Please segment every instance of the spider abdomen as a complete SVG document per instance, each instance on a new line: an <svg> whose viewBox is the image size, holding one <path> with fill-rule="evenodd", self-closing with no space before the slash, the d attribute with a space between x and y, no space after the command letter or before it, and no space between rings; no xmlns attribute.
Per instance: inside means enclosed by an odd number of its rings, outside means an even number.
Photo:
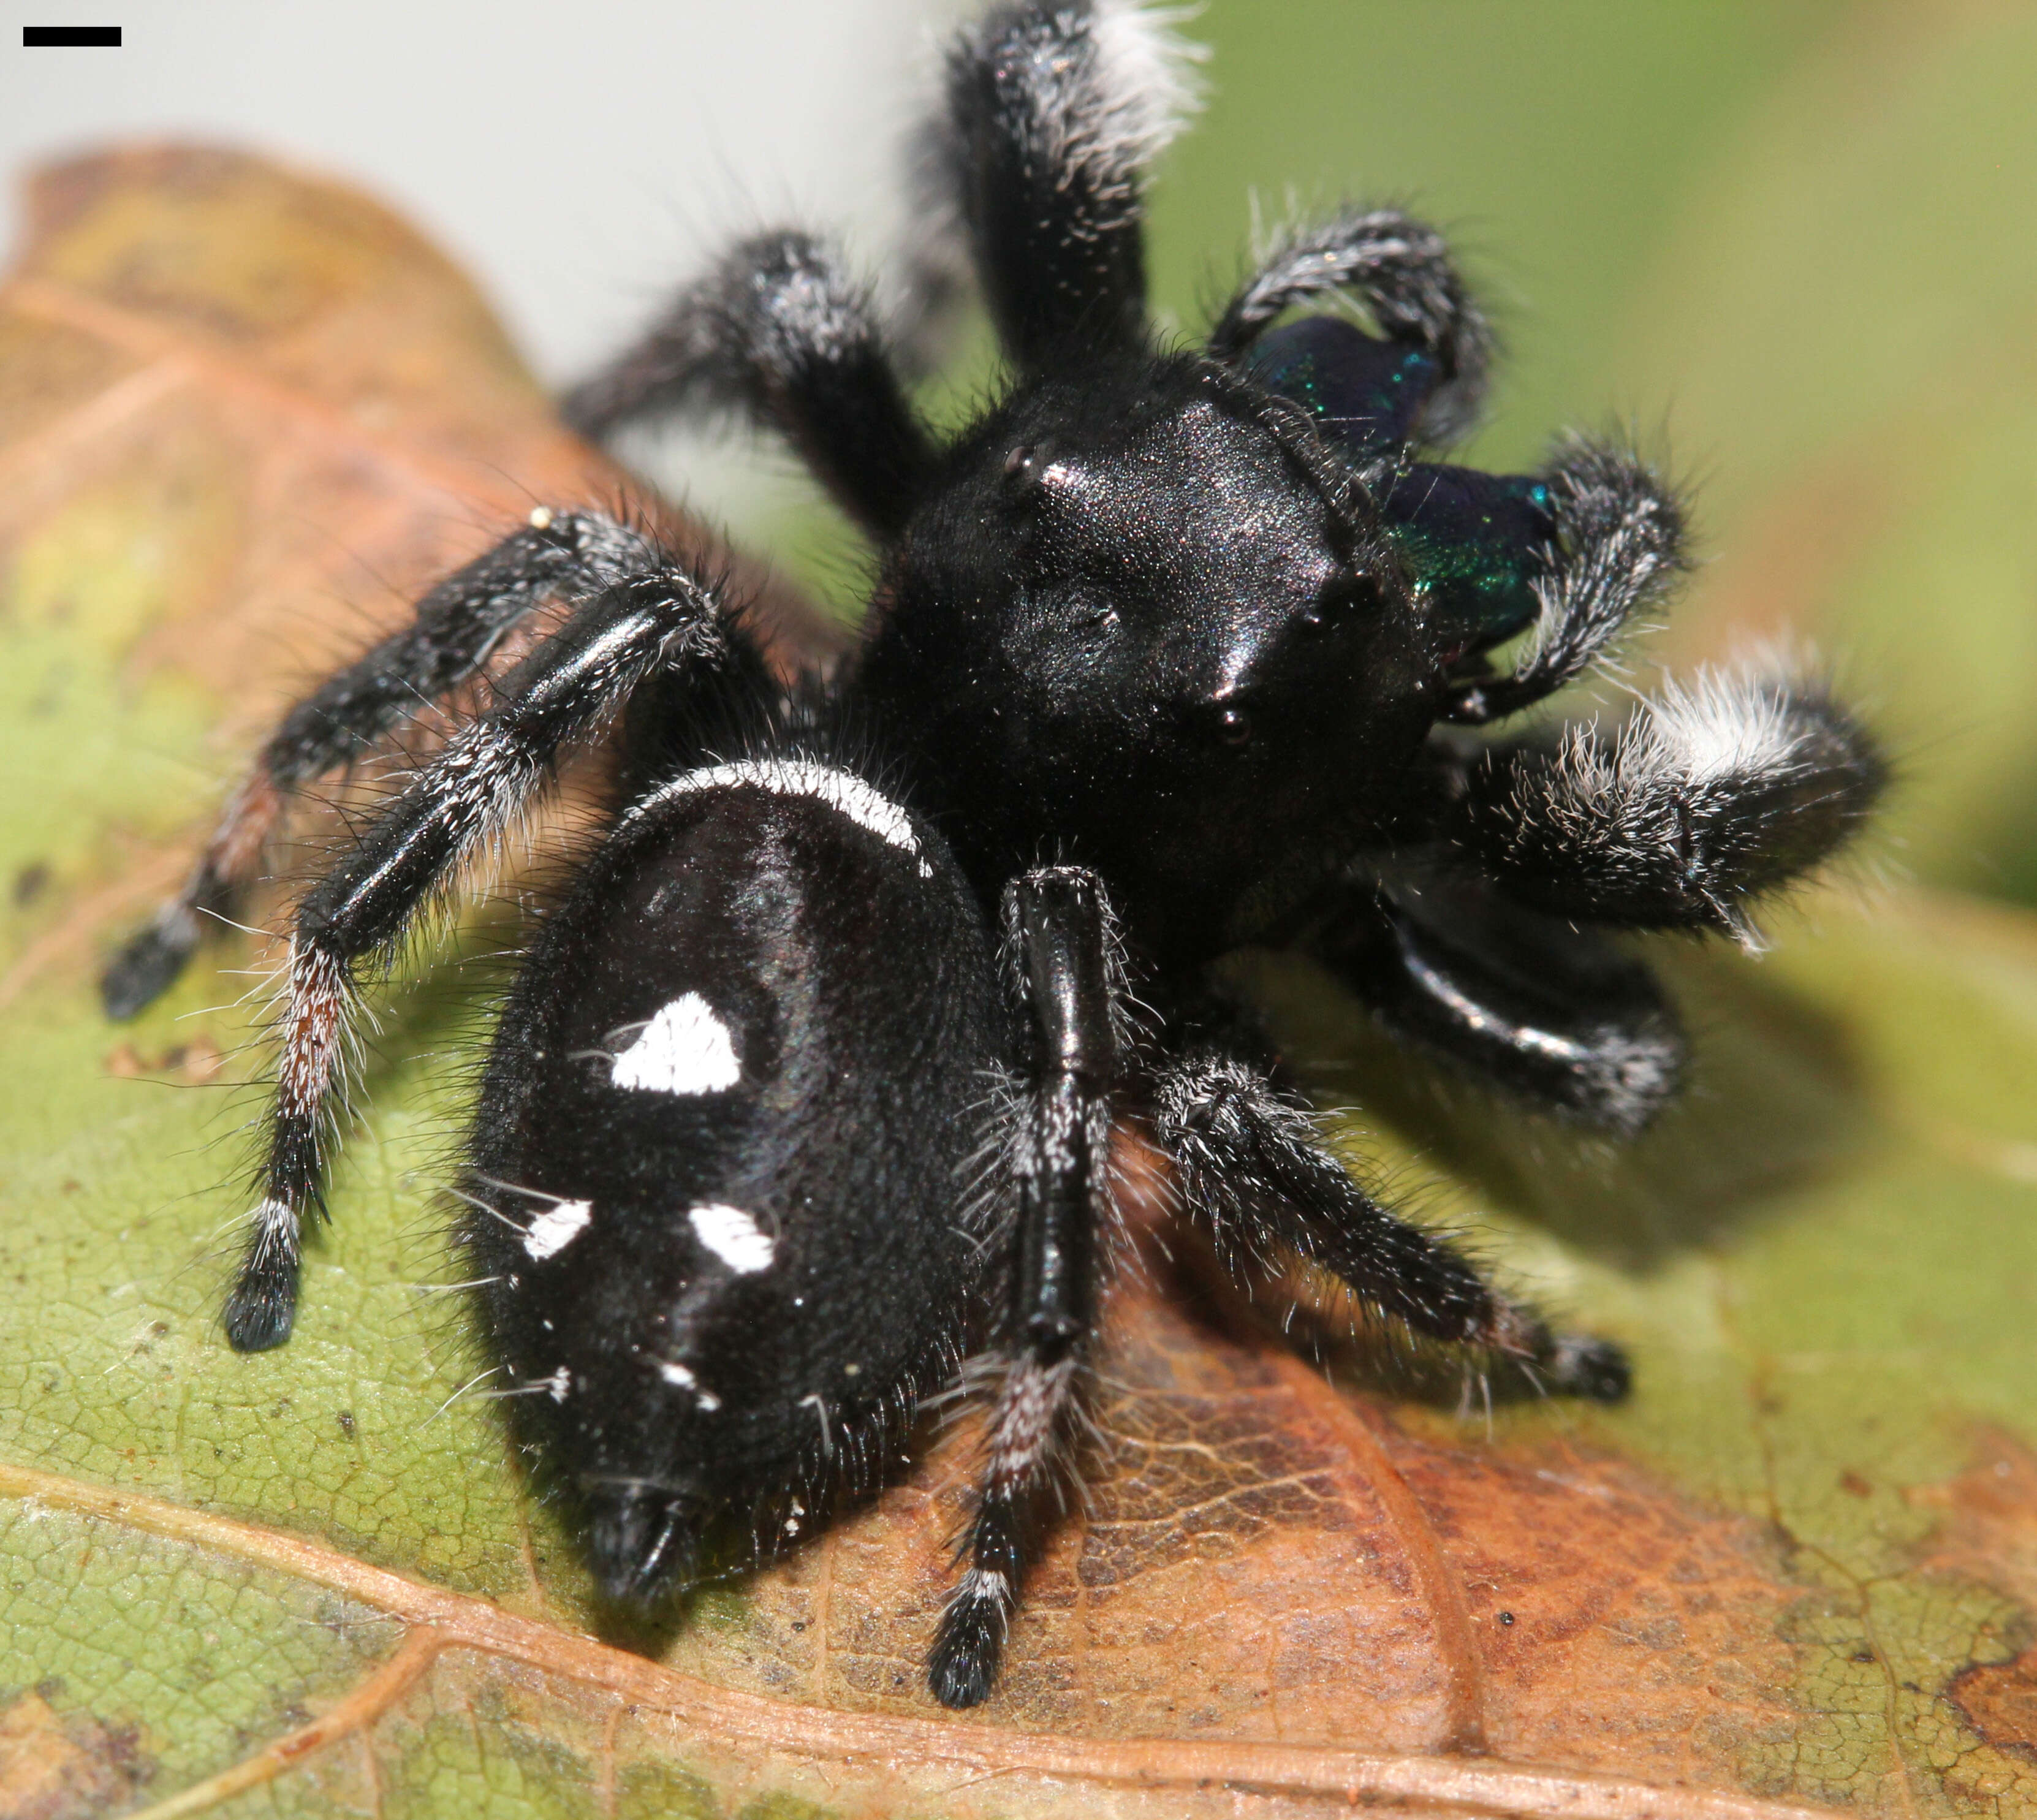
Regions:
<svg viewBox="0 0 2037 1820"><path fill-rule="evenodd" d="M973 1254L966 1181L1000 1037L996 972L981 913L937 837L852 772L799 758L771 757L687 772L643 800L546 923L501 1021L481 1097L463 1242L486 1286L483 1323L519 1437L545 1477L587 1520L597 1576L612 1595L642 1599L690 1573L702 1527L724 1512L769 1546L838 1485L867 1482L922 1393L956 1362Z"/></svg>

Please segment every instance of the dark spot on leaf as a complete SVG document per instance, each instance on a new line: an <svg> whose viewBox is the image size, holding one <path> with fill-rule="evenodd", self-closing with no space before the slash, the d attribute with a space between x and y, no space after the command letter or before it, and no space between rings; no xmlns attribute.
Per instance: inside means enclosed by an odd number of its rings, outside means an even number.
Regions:
<svg viewBox="0 0 2037 1820"><path fill-rule="evenodd" d="M2008 1663L1975 1666L1956 1676L1948 1686L1947 1695L1986 1743L2037 1762L2037 1651L2028 1651Z"/></svg>
<svg viewBox="0 0 2037 1820"><path fill-rule="evenodd" d="M186 1084L202 1085L215 1078L224 1066L225 1057L217 1044L202 1034L190 1041L171 1046L154 1056L144 1055L130 1043L119 1044L107 1055L104 1065L105 1072L116 1078L128 1078L169 1075Z"/></svg>

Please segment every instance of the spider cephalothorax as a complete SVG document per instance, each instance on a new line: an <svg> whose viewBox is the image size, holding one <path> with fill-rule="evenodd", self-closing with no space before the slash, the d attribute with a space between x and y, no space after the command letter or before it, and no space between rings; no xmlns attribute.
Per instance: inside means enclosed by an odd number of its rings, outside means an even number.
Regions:
<svg viewBox="0 0 2037 1820"><path fill-rule="evenodd" d="M394 949L439 888L547 784L561 753L605 730L619 750L613 811L537 933L495 1034L459 1191L484 1337L518 1443L580 1529L604 1591L641 1604L686 1581L709 1529L733 1524L764 1551L808 1532L907 1437L918 1404L978 1350L999 1378L966 1566L929 1656L935 1694L965 1705L989 1691L1076 1400L1113 1231L1112 1129L1133 1120L1220 1260L1244 1277L1297 1255L1341 1278L1381 1317L1550 1390L1614 1399L1628 1384L1617 1347L1551 1331L1449 1246L1395 1218L1322 1146L1252 1013L1219 988L1211 965L1244 942L1300 949L1339 976L1397 1036L1558 1115L1631 1132L1674 1090L1682 1039L1650 971L1608 929L1748 930L1750 904L1824 858L1868 814L1883 780L1873 746L1823 692L1778 675L1715 674L1637 704L1625 722L1479 735L1583 674L1680 566L1682 514L1665 485L1621 448L1572 440L1536 475L1496 476L1428 459L1476 411L1489 338L1436 236L1396 212L1352 210L1290 236L1237 293L1200 349L1161 345L1145 317L1140 197L1144 164L1176 123L1184 62L1155 15L1115 0L1019 0L961 39L924 153L925 209L967 252L1010 360L1004 395L946 447L914 415L867 296L803 232L744 241L567 408L590 433L690 403L736 406L782 431L881 549L862 647L832 674L784 694L736 602L643 534L597 515L545 509L421 601L416 619L287 716L186 889L108 972L111 1010L146 1003L252 881L265 833L293 790L387 741L413 709L486 674L489 697L311 886L295 911L274 1108L246 1261L225 1313L235 1346L279 1345L295 1320L301 1222L319 1206L327 1125L354 1025L353 969ZM554 602L563 621L505 667L504 634Z"/></svg>
<svg viewBox="0 0 2037 1820"><path fill-rule="evenodd" d="M882 723L924 751L966 866L990 876L1056 846L1087 861L1114 855L1106 872L1136 936L1157 951L1198 960L1233 943L1236 901L1298 850L1376 825L1434 719L1449 631L1423 610L1364 492L1259 391L1204 356L1092 353L1024 387L948 455L888 565L884 621L870 636L860 685Z"/></svg>

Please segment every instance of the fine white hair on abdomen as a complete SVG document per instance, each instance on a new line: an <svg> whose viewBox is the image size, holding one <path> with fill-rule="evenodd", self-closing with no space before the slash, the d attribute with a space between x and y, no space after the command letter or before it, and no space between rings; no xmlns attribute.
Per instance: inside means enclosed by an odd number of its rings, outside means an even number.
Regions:
<svg viewBox="0 0 2037 1820"><path fill-rule="evenodd" d="M754 759L713 765L691 772L664 785L630 811L629 820L638 819L663 804L686 795L715 789L750 786L781 795L802 797L819 802L917 860L920 876L932 878L932 868L922 853L908 812L856 773L808 760Z"/></svg>

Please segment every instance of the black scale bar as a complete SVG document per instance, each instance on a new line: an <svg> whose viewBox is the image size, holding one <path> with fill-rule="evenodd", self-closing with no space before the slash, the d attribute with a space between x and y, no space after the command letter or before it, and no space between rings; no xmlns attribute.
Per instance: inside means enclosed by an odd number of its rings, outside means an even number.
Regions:
<svg viewBox="0 0 2037 1820"><path fill-rule="evenodd" d="M23 27L22 42L24 47L121 47L123 28L91 26Z"/></svg>

